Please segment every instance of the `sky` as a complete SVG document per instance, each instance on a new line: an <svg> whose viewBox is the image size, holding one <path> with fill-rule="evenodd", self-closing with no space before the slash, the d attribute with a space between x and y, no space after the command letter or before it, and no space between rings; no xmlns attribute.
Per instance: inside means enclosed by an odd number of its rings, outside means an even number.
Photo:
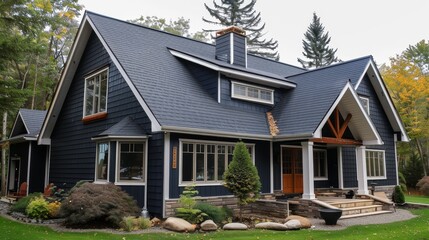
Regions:
<svg viewBox="0 0 429 240"><path fill-rule="evenodd" d="M273 38L278 41L278 49L281 62L300 66L296 58L303 58L302 40L315 12L320 18L323 25L331 38L330 47L337 48L337 57L344 61L365 56L372 55L378 65L389 62L390 58L400 54L408 47L424 39L429 40L429 1L421 0L313 0L299 1L283 0L258 0L253 10L261 13L262 22L266 24L264 32L267 39ZM84 9L107 16L123 20L137 19L141 16L155 16L169 20L177 20L180 16L190 20L191 32L201 31L203 28L212 29L210 25L203 22L202 17L213 20L204 6L205 2L209 7L213 7L213 0L79 0L79 3L84 5Z"/></svg>

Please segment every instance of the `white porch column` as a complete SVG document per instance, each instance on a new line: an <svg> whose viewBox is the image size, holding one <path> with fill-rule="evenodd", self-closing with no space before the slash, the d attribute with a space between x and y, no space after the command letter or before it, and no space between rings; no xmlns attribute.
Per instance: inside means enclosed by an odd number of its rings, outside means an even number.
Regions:
<svg viewBox="0 0 429 240"><path fill-rule="evenodd" d="M313 156L313 147L314 143L312 142L301 142L302 148L303 173L303 192L302 199L306 199L308 200L315 199L314 188L314 177Z"/></svg>
<svg viewBox="0 0 429 240"><path fill-rule="evenodd" d="M358 194L369 194L368 189L367 179L366 166L366 155L365 151L366 147L364 146L358 146L360 147L356 147L356 166L357 170L358 190Z"/></svg>

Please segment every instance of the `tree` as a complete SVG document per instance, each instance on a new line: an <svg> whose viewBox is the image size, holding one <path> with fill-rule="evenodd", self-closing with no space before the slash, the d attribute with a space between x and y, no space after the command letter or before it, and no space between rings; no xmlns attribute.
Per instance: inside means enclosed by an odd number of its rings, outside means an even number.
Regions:
<svg viewBox="0 0 429 240"><path fill-rule="evenodd" d="M402 54L390 59L390 66L385 66L382 71L382 74L393 100L404 123L406 130L411 138L410 147L417 153L418 157L422 162L424 175L428 176L429 157L429 130L427 126L429 125L429 75L425 74L424 68L420 67L429 64L429 62L420 61L422 58L415 57L419 51L413 51L423 42L419 42L416 46L408 48Z"/></svg>
<svg viewBox="0 0 429 240"><path fill-rule="evenodd" d="M141 17L133 20L129 20L129 22L141 25L147 27L167 32L175 35L182 36L190 38L201 41L208 42L208 33L202 32L190 33L190 20L182 17L175 21L170 20L169 22L163 18L159 18L155 16L149 17L148 15L147 17L141 16Z"/></svg>
<svg viewBox="0 0 429 240"><path fill-rule="evenodd" d="M250 0L250 2L245 5L245 0L220 0L220 4L215 1L217 0L213 0L214 8L210 8L207 4L204 4L211 17L213 17L217 20L209 20L203 17L203 21L214 25L223 27L236 26L241 28L246 31L247 35L248 53L272 59L278 61L279 59L279 55L277 50L278 42L272 38L269 40L265 39L263 31L265 27L265 24L261 24L261 13L257 12L253 9L256 2L256 0ZM215 30L203 30L206 32L214 32L221 29L217 29Z"/></svg>
<svg viewBox="0 0 429 240"><path fill-rule="evenodd" d="M332 39L328 36L329 32L324 32L325 28L320 21L320 17L317 16L316 13L313 13L313 20L308 27L307 31L304 35L305 39L302 40L303 44L304 52L301 53L308 59L308 61L298 58L298 62L302 64L303 68L316 68L326 66L336 62L341 61L335 56L337 49L333 49L328 46L331 40Z"/></svg>
<svg viewBox="0 0 429 240"><path fill-rule="evenodd" d="M427 75L429 74L429 41L422 40L413 46L411 45L406 49L404 53L404 57L412 62L418 66L421 70L422 74Z"/></svg>
<svg viewBox="0 0 429 240"><path fill-rule="evenodd" d="M246 146L243 142L238 142L235 146L233 154L233 160L229 165L223 176L225 182L224 186L232 192L238 199L238 204L240 208L240 219L242 219L242 207L247 204L253 202L258 198L261 187L260 179L256 168L253 164L251 160L250 155Z"/></svg>

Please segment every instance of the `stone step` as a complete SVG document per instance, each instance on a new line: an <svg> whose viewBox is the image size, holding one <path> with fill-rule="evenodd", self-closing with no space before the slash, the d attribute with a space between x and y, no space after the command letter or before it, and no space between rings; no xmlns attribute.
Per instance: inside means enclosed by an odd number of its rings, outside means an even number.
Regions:
<svg viewBox="0 0 429 240"><path fill-rule="evenodd" d="M365 206L370 206L374 204L374 201L369 199L367 200L358 200L340 201L331 201L333 202L326 201L326 203L327 203L338 208L349 208Z"/></svg>
<svg viewBox="0 0 429 240"><path fill-rule="evenodd" d="M382 205L370 205L368 206L363 206L346 208L342 208L343 213L342 215L344 216L349 215L353 215L367 213L373 212L382 211Z"/></svg>
<svg viewBox="0 0 429 240"><path fill-rule="evenodd" d="M347 215L343 215L343 216L339 218L342 219L347 219L361 217L376 215L381 214L392 213L392 211L387 211L383 210L383 211L370 212L357 214Z"/></svg>

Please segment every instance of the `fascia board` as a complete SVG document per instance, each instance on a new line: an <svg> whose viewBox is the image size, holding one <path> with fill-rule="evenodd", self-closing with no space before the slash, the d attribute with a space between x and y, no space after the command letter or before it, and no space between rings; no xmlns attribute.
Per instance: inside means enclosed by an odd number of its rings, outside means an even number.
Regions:
<svg viewBox="0 0 429 240"><path fill-rule="evenodd" d="M162 126L162 131L189 134L195 134L207 136L225 137L230 138L242 138L256 140L270 140L273 138L269 135L241 133L235 133L220 131L211 130L203 129L190 128L186 127L166 126Z"/></svg>

